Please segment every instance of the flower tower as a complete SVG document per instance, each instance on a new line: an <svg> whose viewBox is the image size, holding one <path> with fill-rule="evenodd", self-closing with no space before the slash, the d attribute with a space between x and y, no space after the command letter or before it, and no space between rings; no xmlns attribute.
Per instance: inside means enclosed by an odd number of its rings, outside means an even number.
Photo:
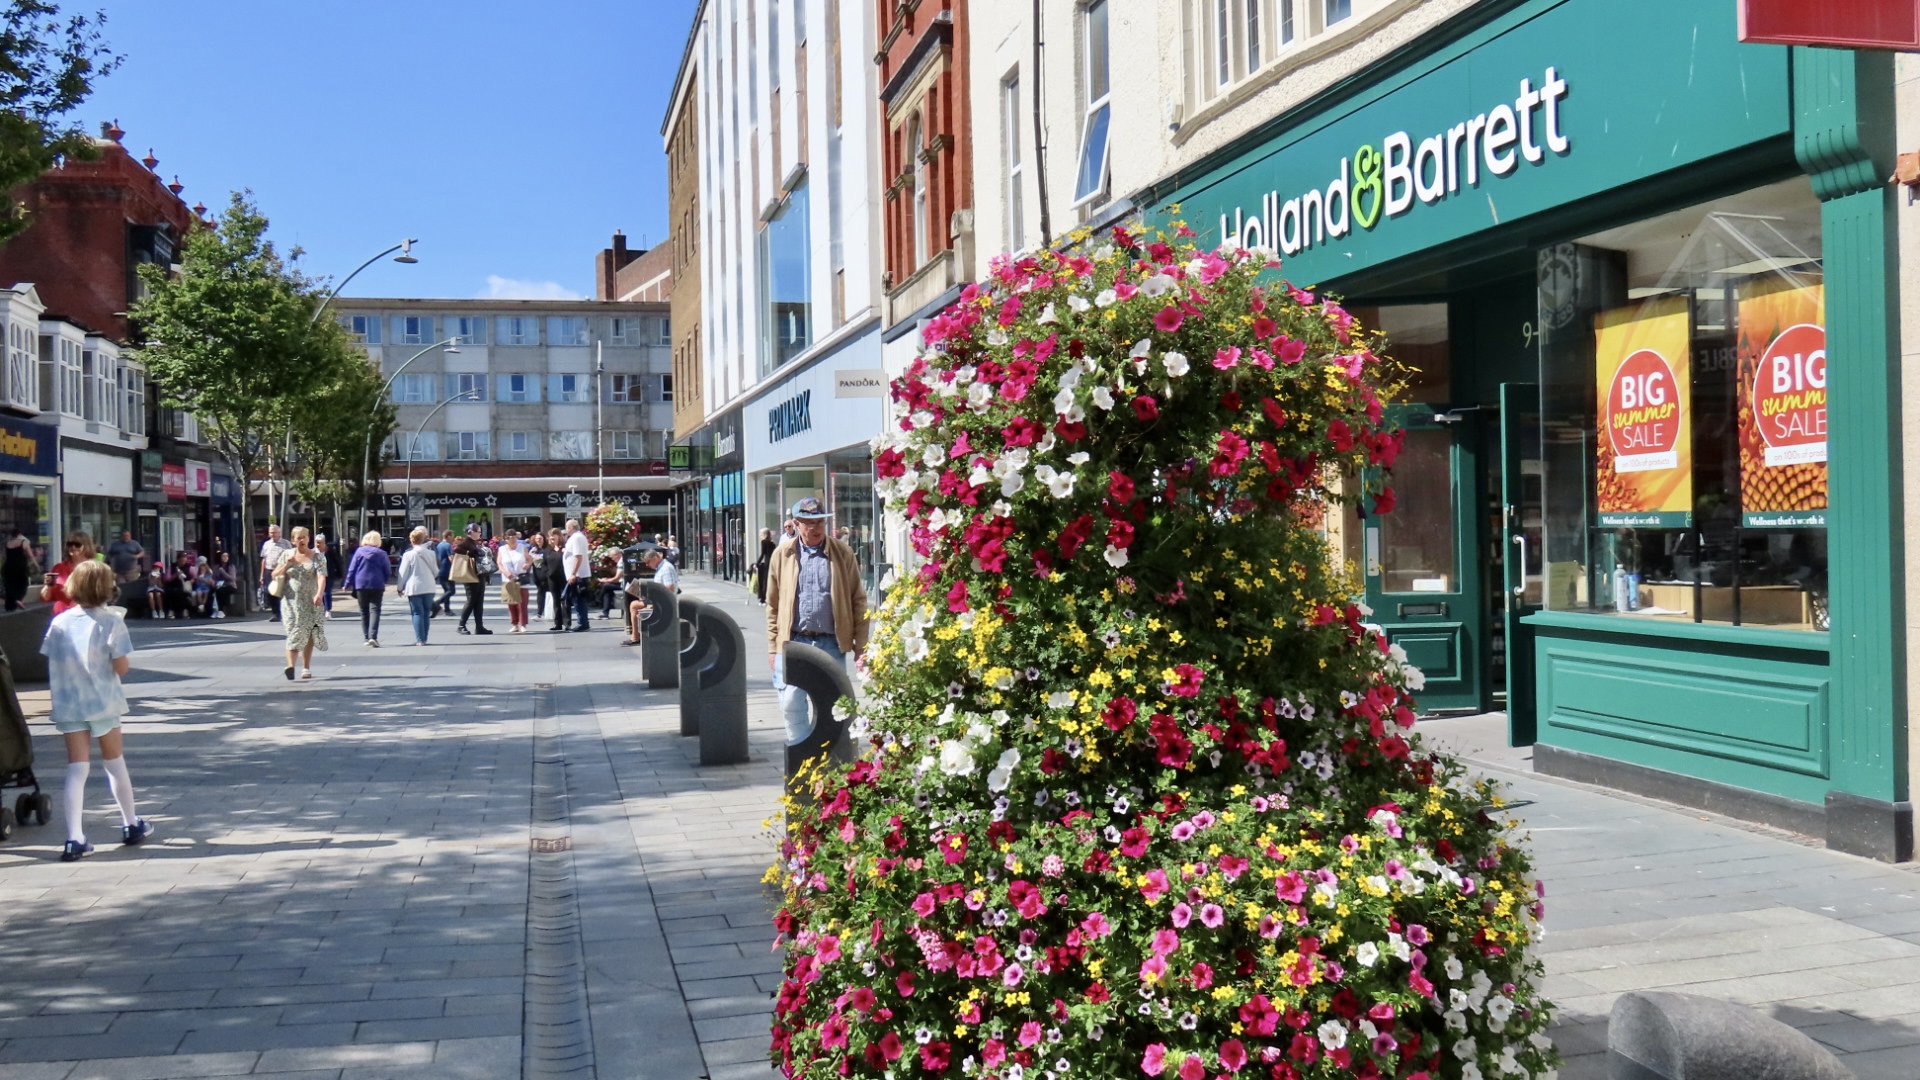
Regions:
<svg viewBox="0 0 1920 1080"><path fill-rule="evenodd" d="M603 503L587 514L583 527L591 546L590 563L597 573L608 573L617 565L627 547L638 542L641 537L641 524L636 514L626 505L617 501Z"/></svg>
<svg viewBox="0 0 1920 1080"><path fill-rule="evenodd" d="M926 350L891 390L906 419L874 443L882 492L908 522L919 570L890 593L870 657L871 681L851 723L872 745L859 761L815 774L812 804L792 806L779 878L786 977L778 994L772 1053L788 1076L1040 1078L1515 1078L1551 1076L1554 1059L1530 947L1543 907L1523 853L1507 840L1496 791L1419 745L1410 695L1421 678L1366 620L1316 523L1328 504L1359 498L1368 514L1391 510L1390 469L1403 437L1384 420L1397 371L1339 305L1281 282L1268 252L1193 250L1182 238L1121 229L1069 251L1002 260L926 330Z"/></svg>

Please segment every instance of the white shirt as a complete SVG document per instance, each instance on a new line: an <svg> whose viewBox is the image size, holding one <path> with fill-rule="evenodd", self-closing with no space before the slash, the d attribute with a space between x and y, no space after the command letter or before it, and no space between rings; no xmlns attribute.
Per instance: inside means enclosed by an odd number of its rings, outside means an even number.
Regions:
<svg viewBox="0 0 1920 1080"><path fill-rule="evenodd" d="M125 715L129 709L118 675L112 670L112 660L130 655L133 650L129 634L123 619L107 607L84 608L75 606L53 618L40 650L49 662L52 721L62 725L87 725L98 730L98 725Z"/></svg>
<svg viewBox="0 0 1920 1080"><path fill-rule="evenodd" d="M263 543L260 555L260 562L263 570L270 571L276 568L280 559L284 557L286 553L292 550L293 546L289 541L281 538L271 538Z"/></svg>
<svg viewBox="0 0 1920 1080"><path fill-rule="evenodd" d="M569 580L581 580L589 577L590 544L584 531L576 531L566 538L563 548L563 554L565 571Z"/></svg>
<svg viewBox="0 0 1920 1080"><path fill-rule="evenodd" d="M677 593L679 576L678 571L674 564L663 559L660 565L655 571L653 579L656 583L669 588Z"/></svg>
<svg viewBox="0 0 1920 1080"><path fill-rule="evenodd" d="M509 578L516 578L528 568L528 556L513 544L503 544L497 554L497 565L501 574Z"/></svg>

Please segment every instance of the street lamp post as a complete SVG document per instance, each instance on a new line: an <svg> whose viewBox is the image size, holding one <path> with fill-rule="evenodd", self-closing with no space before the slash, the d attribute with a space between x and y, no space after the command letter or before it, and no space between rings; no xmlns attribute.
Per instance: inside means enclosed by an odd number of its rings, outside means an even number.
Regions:
<svg viewBox="0 0 1920 1080"><path fill-rule="evenodd" d="M463 391L439 402L420 422L414 430L408 444L406 479L407 494L410 500L413 490L411 481L413 461L412 444L423 431L425 426L442 409L449 404L459 401L476 401L485 400L474 391Z"/></svg>
<svg viewBox="0 0 1920 1080"><path fill-rule="evenodd" d="M375 409L376 414L380 403L384 403L397 379L411 363L436 348L446 347L443 355L456 355L459 351L457 344L460 339L458 335L430 344L409 357L396 368L386 381ZM364 442L363 453L363 468L361 488L362 498L360 531L363 535L367 530L369 511L367 492L369 482L371 437L372 426L370 421Z"/></svg>
<svg viewBox="0 0 1920 1080"><path fill-rule="evenodd" d="M411 254L411 244L418 242L416 238L405 238L399 243L380 251L363 262L326 292L310 317L309 327L316 325L343 287L356 276L383 257L394 255L393 261L405 265L416 264L419 260ZM284 522L290 497L293 438L293 427L290 419L287 433L282 468L281 502L279 518Z"/></svg>

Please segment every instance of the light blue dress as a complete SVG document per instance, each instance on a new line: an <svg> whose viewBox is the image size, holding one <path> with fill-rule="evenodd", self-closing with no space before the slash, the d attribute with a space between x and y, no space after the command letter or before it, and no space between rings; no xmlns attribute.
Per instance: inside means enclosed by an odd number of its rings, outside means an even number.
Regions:
<svg viewBox="0 0 1920 1080"><path fill-rule="evenodd" d="M118 676L113 670L113 660L133 653L130 636L122 616L106 607L84 608L75 606L53 618L40 650L48 660L51 697L51 719L56 730L65 733L85 731L97 736L118 728L129 707Z"/></svg>

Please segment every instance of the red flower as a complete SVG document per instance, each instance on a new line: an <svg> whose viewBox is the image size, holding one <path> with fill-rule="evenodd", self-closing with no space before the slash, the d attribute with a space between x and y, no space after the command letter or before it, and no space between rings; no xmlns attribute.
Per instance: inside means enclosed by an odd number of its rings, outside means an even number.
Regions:
<svg viewBox="0 0 1920 1080"><path fill-rule="evenodd" d="M935 1041L920 1047L920 1056L923 1067L930 1072L937 1073L943 1072L949 1067L951 1047L947 1041Z"/></svg>
<svg viewBox="0 0 1920 1080"><path fill-rule="evenodd" d="M953 613L965 613L969 608L967 601L967 587L965 581L956 581L947 593L948 610Z"/></svg>
<svg viewBox="0 0 1920 1080"><path fill-rule="evenodd" d="M1184 697L1197 697L1206 674L1202 670L1190 664L1179 664L1174 669L1176 681L1168 684L1166 689L1170 695Z"/></svg>
<svg viewBox="0 0 1920 1080"><path fill-rule="evenodd" d="M894 1031L888 1031L883 1035L878 1044L882 1056L886 1062L893 1062L901 1056L903 1048L899 1037Z"/></svg>
<svg viewBox="0 0 1920 1080"><path fill-rule="evenodd" d="M1137 715L1137 705L1128 697L1118 697L1110 700L1101 715L1102 722L1112 730L1119 731L1130 725Z"/></svg>
<svg viewBox="0 0 1920 1080"><path fill-rule="evenodd" d="M1392 512L1397 504L1396 495L1392 488L1383 488L1375 500L1374 514L1383 514Z"/></svg>
<svg viewBox="0 0 1920 1080"><path fill-rule="evenodd" d="M1124 506L1132 502L1135 496L1136 490L1134 482L1123 473L1116 470L1110 473L1109 495L1116 502Z"/></svg>
<svg viewBox="0 0 1920 1080"><path fill-rule="evenodd" d="M1262 398L1262 407L1267 417L1276 427L1285 429L1288 418L1277 401L1270 397Z"/></svg>
<svg viewBox="0 0 1920 1080"><path fill-rule="evenodd" d="M909 971L900 974L896 979L896 991L903 997L911 997L915 990L915 975Z"/></svg>
<svg viewBox="0 0 1920 1080"><path fill-rule="evenodd" d="M938 845L944 860L948 864L957 864L965 858L967 843L967 837L961 833L947 835Z"/></svg>
<svg viewBox="0 0 1920 1080"><path fill-rule="evenodd" d="M1219 1054L1222 1065L1232 1072L1237 1072L1244 1068L1248 1061L1248 1057L1243 1043L1238 1039L1229 1039L1221 1044Z"/></svg>
<svg viewBox="0 0 1920 1080"><path fill-rule="evenodd" d="M1138 419L1143 422L1149 422L1157 419L1159 414L1156 401L1150 395L1142 394L1133 398L1131 403Z"/></svg>
<svg viewBox="0 0 1920 1080"><path fill-rule="evenodd" d="M1154 324L1157 330L1163 333L1172 333L1178 330L1184 321L1184 317L1179 308L1173 305L1168 305L1159 311L1154 318Z"/></svg>
<svg viewBox="0 0 1920 1080"><path fill-rule="evenodd" d="M1351 430L1343 420L1336 418L1330 422L1327 434L1338 452L1344 453L1350 451L1355 443Z"/></svg>

